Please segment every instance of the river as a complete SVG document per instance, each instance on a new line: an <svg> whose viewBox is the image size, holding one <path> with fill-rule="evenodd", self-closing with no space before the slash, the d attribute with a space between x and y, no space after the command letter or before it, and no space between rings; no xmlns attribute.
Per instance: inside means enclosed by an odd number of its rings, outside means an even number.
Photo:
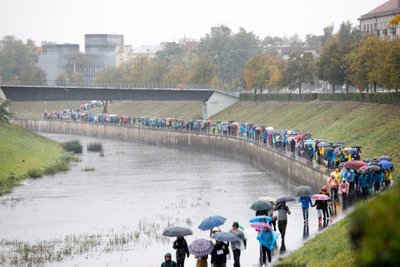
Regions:
<svg viewBox="0 0 400 267"><path fill-rule="evenodd" d="M34 261L46 260L45 266L160 266L165 252L171 252L175 260L175 252L172 248L173 238L162 236L163 230L169 226L183 226L191 228L195 233L185 238L189 245L195 238L209 238L209 231L200 231L197 227L203 219L211 215L221 215L228 219L220 228L224 231L230 230L233 221L237 220L243 227L248 240L248 245L241 258L242 266L258 266L259 246L254 229L250 228L248 221L256 213L248 207L261 196L281 197L291 195L295 186L273 170L264 171L242 162L211 154L155 146L98 139L80 136L41 133L46 137L62 142L78 139L85 147L79 162L74 163L70 171L40 178L26 180L10 194L0 198L0 231L1 235L0 252L0 262L7 266L12 263L23 266L21 253L16 253L24 245L39 254ZM289 201L288 205L292 213L288 219L286 238L286 253L298 248L304 243L308 235L304 236L304 231L300 203ZM310 208L309 232L311 236L319 231L315 208ZM104 149L104 156L94 152L86 152L86 146L92 142L101 142ZM195 266L195 260L191 255L186 261L186 266ZM277 259L279 254L280 240L278 240L278 247L273 254L273 260ZM227 266L234 264L231 258Z"/></svg>

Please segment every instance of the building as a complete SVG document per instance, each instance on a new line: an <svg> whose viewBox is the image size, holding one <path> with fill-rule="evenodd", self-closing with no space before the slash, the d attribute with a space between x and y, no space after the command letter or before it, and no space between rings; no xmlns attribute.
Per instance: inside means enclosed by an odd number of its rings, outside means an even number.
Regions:
<svg viewBox="0 0 400 267"><path fill-rule="evenodd" d="M400 14L400 0L389 0L366 14L362 15L359 19L360 23L360 28L361 32L369 34L375 34L382 38L400 38L400 23L396 26L392 26L390 22L397 14Z"/></svg>
<svg viewBox="0 0 400 267"><path fill-rule="evenodd" d="M85 53L88 57L90 62L86 74L86 79L89 81L95 81L97 74L104 70L108 67L112 66L116 66L117 62L117 48L123 46L124 46L124 36L116 34L85 34Z"/></svg>
<svg viewBox="0 0 400 267"><path fill-rule="evenodd" d="M224 25L220 25L216 27L211 27L211 37L214 37L218 35L226 35L224 34L229 35L231 33L231 29L228 27Z"/></svg>
<svg viewBox="0 0 400 267"><path fill-rule="evenodd" d="M142 45L142 46L132 49L129 54L129 61L137 63L143 60L149 61L150 60L155 58L156 56L157 51L160 51L161 49L161 45Z"/></svg>
<svg viewBox="0 0 400 267"><path fill-rule="evenodd" d="M67 75L68 71L67 72L68 66L68 55L79 53L79 44L64 44L46 43L42 43L42 54L38 58L38 64L40 68L46 72L47 76L47 85L55 85L57 78L61 75ZM70 77L64 77L68 79Z"/></svg>

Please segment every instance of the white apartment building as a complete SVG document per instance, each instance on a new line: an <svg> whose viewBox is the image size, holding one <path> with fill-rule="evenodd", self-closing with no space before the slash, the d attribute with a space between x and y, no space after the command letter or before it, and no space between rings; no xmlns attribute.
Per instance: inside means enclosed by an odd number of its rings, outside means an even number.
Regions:
<svg viewBox="0 0 400 267"><path fill-rule="evenodd" d="M366 14L362 15L359 19L360 23L360 28L361 32L371 34L375 34L382 38L400 38L400 23L396 26L392 26L390 22L396 15L400 14L400 0L389 0Z"/></svg>

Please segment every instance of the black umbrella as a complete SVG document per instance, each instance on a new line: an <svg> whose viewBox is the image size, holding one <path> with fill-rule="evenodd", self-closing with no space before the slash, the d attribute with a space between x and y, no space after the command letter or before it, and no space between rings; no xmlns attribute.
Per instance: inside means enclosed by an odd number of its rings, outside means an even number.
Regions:
<svg viewBox="0 0 400 267"><path fill-rule="evenodd" d="M276 200L276 203L283 202L295 201L295 198L290 196L287 196L279 198Z"/></svg>
<svg viewBox="0 0 400 267"><path fill-rule="evenodd" d="M238 237L232 233L230 232L218 232L214 234L211 237L218 241L229 242L237 241L238 239Z"/></svg>
<svg viewBox="0 0 400 267"><path fill-rule="evenodd" d="M176 226L177 227L171 227L164 230L163 235L171 237L183 236L192 235L193 233L194 232L190 229L189 228Z"/></svg>

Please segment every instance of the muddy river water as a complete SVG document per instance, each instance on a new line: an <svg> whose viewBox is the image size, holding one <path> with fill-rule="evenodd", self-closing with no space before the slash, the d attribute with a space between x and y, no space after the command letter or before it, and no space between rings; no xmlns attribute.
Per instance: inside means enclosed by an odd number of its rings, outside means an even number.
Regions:
<svg viewBox="0 0 400 267"><path fill-rule="evenodd" d="M84 146L84 152L80 157L81 161L73 164L70 171L37 179L27 179L10 194L0 198L0 261L4 266L15 265L27 266L26 262L34 262L33 266L44 265L35 262L45 261L44 266L160 266L165 252L171 252L175 261L175 252L172 248L173 238L162 236L163 230L169 226L183 226L191 228L194 234L185 238L189 245L195 238L209 238L209 232L198 230L198 226L203 219L211 215L221 215L228 219L220 228L224 231L230 230L233 221L238 221L243 227L248 240L248 245L241 258L242 266L258 266L259 245L254 231L248 222L256 213L248 207L261 196L281 197L291 195L294 185L274 171L263 171L239 161L220 157L215 155L155 146L56 134L42 134L52 139L62 142L78 139ZM288 205L292 213L288 219L286 238L286 254L299 247L308 239L303 230L308 230L311 236L319 231L315 207L311 208L309 228L304 228L300 204L296 202L289 202ZM92 142L101 142L104 149L104 156L94 152L86 152L86 146ZM280 255L280 238L273 254L273 261ZM195 266L195 259L191 255L186 261L186 266ZM232 266L234 260L230 259L227 266Z"/></svg>

